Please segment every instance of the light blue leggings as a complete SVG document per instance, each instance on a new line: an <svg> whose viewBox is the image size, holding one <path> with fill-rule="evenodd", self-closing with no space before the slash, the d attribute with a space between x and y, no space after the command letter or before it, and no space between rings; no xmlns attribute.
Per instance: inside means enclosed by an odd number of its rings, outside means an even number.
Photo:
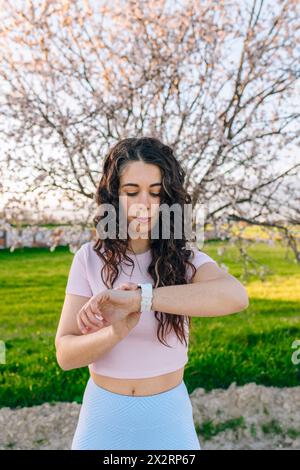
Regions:
<svg viewBox="0 0 300 470"><path fill-rule="evenodd" d="M174 388L158 394L147 396L132 396L113 393L97 385L90 376L84 392L82 404L76 429L72 443L71 450L157 450L201 450L196 431L194 426L191 401L184 381Z"/></svg>

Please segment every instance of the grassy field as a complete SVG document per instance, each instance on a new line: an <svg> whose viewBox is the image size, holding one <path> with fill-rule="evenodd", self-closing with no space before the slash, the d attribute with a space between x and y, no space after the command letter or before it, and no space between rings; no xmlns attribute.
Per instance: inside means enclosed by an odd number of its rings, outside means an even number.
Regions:
<svg viewBox="0 0 300 470"><path fill-rule="evenodd" d="M256 244L249 251L257 261L267 264L271 271L264 283L254 276L246 283L250 299L250 305L247 310L226 317L212 318L193 318L190 340L189 361L186 366L184 379L190 394L197 386L208 390L215 388L227 388L233 381L240 385L250 382L281 387L300 385L300 367L291 362L293 340L300 339L299 307L300 303L300 268L294 263L292 254L286 259L285 250L279 246L272 247L264 244ZM64 247L58 247L52 254L45 248L23 248L11 253L7 249L0 252L0 279L2 301L0 305L0 339L6 344L6 364L0 364L0 379L1 383L0 406L28 406L57 401L81 401L89 370L85 368L63 372L56 363L54 339L62 305L68 272L73 255ZM229 272L239 278L241 274L241 265L237 258L237 250L232 246L221 259L229 268ZM203 249L215 259L221 262L217 249L222 246L222 242L208 242Z"/></svg>

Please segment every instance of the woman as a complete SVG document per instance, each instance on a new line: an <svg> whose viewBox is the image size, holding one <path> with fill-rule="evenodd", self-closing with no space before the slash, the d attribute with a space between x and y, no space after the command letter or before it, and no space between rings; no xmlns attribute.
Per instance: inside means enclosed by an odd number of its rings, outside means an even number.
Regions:
<svg viewBox="0 0 300 470"><path fill-rule="evenodd" d="M155 138L129 138L120 141L110 150L104 161L103 174L96 191L96 201L99 207L105 204L115 209L116 232L109 232L105 239L101 234L96 242L84 243L74 256L68 279L65 299L55 341L58 362L63 371L88 366L90 375L84 394L78 422L71 449L135 449L170 450L201 449L194 425L191 401L183 379L184 367L188 360L188 340L191 317L227 315L242 310L248 306L247 291L238 280L220 268L214 260L193 246L189 248L183 231L181 237L174 237L175 218L170 217L169 224L160 208L175 204L182 209L192 200L183 187L185 173L173 154L172 149ZM105 214L94 217L98 235L103 233ZM124 215L128 237L119 237L122 216ZM148 300L145 296L146 283L151 294ZM163 231L168 225L169 231L168 237L162 236Z"/></svg>

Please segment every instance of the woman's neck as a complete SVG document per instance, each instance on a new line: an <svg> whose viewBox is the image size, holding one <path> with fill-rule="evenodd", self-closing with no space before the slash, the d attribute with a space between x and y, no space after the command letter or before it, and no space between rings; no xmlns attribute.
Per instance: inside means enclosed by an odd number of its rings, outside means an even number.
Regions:
<svg viewBox="0 0 300 470"><path fill-rule="evenodd" d="M149 250L150 248L150 244L148 239L138 239L136 240L130 240L128 246L128 250L135 253L136 254L141 254Z"/></svg>

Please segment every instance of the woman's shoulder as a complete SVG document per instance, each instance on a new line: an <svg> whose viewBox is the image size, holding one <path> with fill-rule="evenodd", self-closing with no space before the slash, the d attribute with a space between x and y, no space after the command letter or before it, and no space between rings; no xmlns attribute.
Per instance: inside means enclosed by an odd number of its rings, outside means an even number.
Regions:
<svg viewBox="0 0 300 470"><path fill-rule="evenodd" d="M87 242L85 242L79 245L75 251L74 255L81 258L85 256L92 251L92 246L93 242L89 241Z"/></svg>
<svg viewBox="0 0 300 470"><path fill-rule="evenodd" d="M95 244L95 242L93 241L88 241L83 243L82 243L79 249L80 250L83 252L91 252L93 251L93 247Z"/></svg>
<svg viewBox="0 0 300 470"><path fill-rule="evenodd" d="M217 263L213 258L203 251L198 248L197 246L193 245L188 245L187 247L190 251L191 249L191 254L189 260L197 268L203 264L210 262Z"/></svg>
<svg viewBox="0 0 300 470"><path fill-rule="evenodd" d="M97 254L94 248L96 244L96 242L95 240L92 240L82 243L78 251L82 251L81 252L85 257L89 256L97 257ZM102 250L103 249L99 250L102 251Z"/></svg>
<svg viewBox="0 0 300 470"><path fill-rule="evenodd" d="M94 251L95 241L88 241L83 243L79 246L75 252L75 256L81 260L86 263L89 261L99 259L95 250Z"/></svg>
<svg viewBox="0 0 300 470"><path fill-rule="evenodd" d="M96 244L96 240L93 240L85 242L81 245L80 250L82 251L82 255L87 263L92 263L103 264L103 260L102 259L100 255L99 257L99 252L102 253L104 252L104 248L102 247L96 251L95 248Z"/></svg>

